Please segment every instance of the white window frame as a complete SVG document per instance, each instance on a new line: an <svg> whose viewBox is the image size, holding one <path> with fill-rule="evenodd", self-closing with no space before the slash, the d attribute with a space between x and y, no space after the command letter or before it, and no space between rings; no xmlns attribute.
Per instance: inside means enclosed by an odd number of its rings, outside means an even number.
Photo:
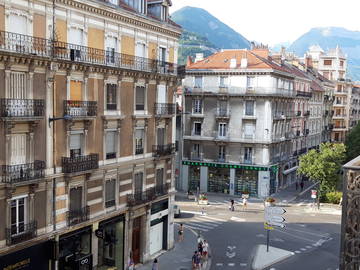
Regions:
<svg viewBox="0 0 360 270"><path fill-rule="evenodd" d="M247 76L246 79L246 89L249 90L254 90L255 88L255 78L257 77L253 76Z"/></svg>
<svg viewBox="0 0 360 270"><path fill-rule="evenodd" d="M146 131L145 127L137 127L135 128L134 141L134 152L133 152L135 156L138 155L140 155L145 154L146 150ZM138 130L143 130L142 145L143 153L141 154L136 154L137 145L137 141L136 132Z"/></svg>
<svg viewBox="0 0 360 270"><path fill-rule="evenodd" d="M203 76L194 76L194 88L197 88L202 89L203 87L203 82L204 84L203 80ZM197 82L200 82L200 84L197 84Z"/></svg>
<svg viewBox="0 0 360 270"><path fill-rule="evenodd" d="M218 154L218 160L219 160L222 161L220 160L226 161L226 147L224 145L220 145L218 151L219 149Z"/></svg>
<svg viewBox="0 0 360 270"><path fill-rule="evenodd" d="M70 132L68 140L68 157L70 157L71 150L70 145L71 135L80 135L80 141L81 151L81 155L79 156L83 156L86 155L86 149L85 134L83 130L74 130Z"/></svg>
<svg viewBox="0 0 360 270"><path fill-rule="evenodd" d="M246 100L244 104L244 115L247 116L255 116L256 114L255 107L256 109L256 104L255 100ZM252 102L253 104L253 114L247 114L247 104L249 103Z"/></svg>
<svg viewBox="0 0 360 270"><path fill-rule="evenodd" d="M13 236L23 233L18 231L19 227L19 205L18 201L21 199L24 199L24 233L25 231L25 225L29 223L29 210L28 208L29 204L28 199L28 195L22 195L18 196L11 198L11 201L16 201L16 224L15 222L17 229L17 233L15 234L10 234ZM9 211L10 215L9 220L10 230L12 226L11 213L11 207L12 209L11 202L10 203L10 207Z"/></svg>
<svg viewBox="0 0 360 270"><path fill-rule="evenodd" d="M219 137L223 138L227 136L227 123L224 123L222 122L218 124L218 137Z"/></svg>
<svg viewBox="0 0 360 270"><path fill-rule="evenodd" d="M118 146L118 139L119 141L118 134L118 130L116 129L107 129L105 132L104 141L105 139L104 144L104 160L112 160L116 159L119 155ZM111 159L107 159L107 135L109 132L113 132L115 135L114 149L115 151L115 157Z"/></svg>
<svg viewBox="0 0 360 270"><path fill-rule="evenodd" d="M147 95L148 89L147 85L141 84L135 84L134 89L134 114L139 115L141 115L148 114L147 108L148 110L147 103ZM139 87L144 87L144 110L136 110L136 88Z"/></svg>
<svg viewBox="0 0 360 270"><path fill-rule="evenodd" d="M227 76L219 76L219 87L222 88L227 88L229 84L228 81L229 81L229 77Z"/></svg>
<svg viewBox="0 0 360 270"><path fill-rule="evenodd" d="M200 121L194 121L193 124L193 135L196 136L201 136L202 134L202 122ZM196 125L196 124L200 124L201 128L200 130L200 134L196 134L195 131L196 133L196 127L195 129Z"/></svg>
<svg viewBox="0 0 360 270"><path fill-rule="evenodd" d="M203 114L203 100L198 98L196 99L194 99L193 102L192 110L194 114ZM198 110L199 109L201 110Z"/></svg>

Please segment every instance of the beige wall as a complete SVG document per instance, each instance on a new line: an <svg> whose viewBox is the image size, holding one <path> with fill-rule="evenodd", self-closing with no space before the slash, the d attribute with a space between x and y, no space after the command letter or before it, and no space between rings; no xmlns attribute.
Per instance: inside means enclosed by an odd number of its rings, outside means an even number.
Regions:
<svg viewBox="0 0 360 270"><path fill-rule="evenodd" d="M129 82L121 82L121 107L122 111L126 116L124 120L122 120L120 140L120 157L129 156L133 154L133 121L132 116L134 112L134 84Z"/></svg>
<svg viewBox="0 0 360 270"><path fill-rule="evenodd" d="M66 21L58 19L56 21L56 34L58 41L65 42L67 42L67 25Z"/></svg>
<svg viewBox="0 0 360 270"><path fill-rule="evenodd" d="M152 59L156 60L157 58L157 44L152 42L149 42L149 50L148 54L150 59Z"/></svg>
<svg viewBox="0 0 360 270"><path fill-rule="evenodd" d="M5 31L5 11L4 6L0 5L0 31Z"/></svg>
<svg viewBox="0 0 360 270"><path fill-rule="evenodd" d="M170 48L169 49L169 62L171 63L175 63L174 58L174 48L172 47Z"/></svg>
<svg viewBox="0 0 360 270"><path fill-rule="evenodd" d="M88 47L96 48L99 49L103 50L104 48L104 31L99 29L89 27L88 30Z"/></svg>
<svg viewBox="0 0 360 270"><path fill-rule="evenodd" d="M61 157L66 156L66 146L67 144L66 140L65 121L55 121L51 124L55 126L55 134L56 134L55 138L56 142L55 143L55 157L56 161L55 161L57 166L61 166ZM55 116L59 117L64 115L64 110L63 101L66 100L66 76L62 75L56 75L55 80L55 91L56 101Z"/></svg>
<svg viewBox="0 0 360 270"><path fill-rule="evenodd" d="M46 191L42 191L40 192L36 192L35 196L34 197L34 215L36 222L37 220L37 225L38 229L46 227L46 214L47 210L46 209L47 207L51 208L51 206L47 206L46 193Z"/></svg>
<svg viewBox="0 0 360 270"><path fill-rule="evenodd" d="M33 36L36 37L42 38L46 38L46 20L44 15L35 14L34 16L33 27Z"/></svg>

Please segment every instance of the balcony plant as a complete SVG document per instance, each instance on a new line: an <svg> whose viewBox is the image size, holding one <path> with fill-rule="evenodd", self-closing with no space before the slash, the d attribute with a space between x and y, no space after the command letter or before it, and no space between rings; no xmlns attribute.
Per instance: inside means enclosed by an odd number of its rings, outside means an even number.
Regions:
<svg viewBox="0 0 360 270"><path fill-rule="evenodd" d="M275 200L276 202L275 198L271 197L267 197L265 200L265 207L274 206L275 204Z"/></svg>
<svg viewBox="0 0 360 270"><path fill-rule="evenodd" d="M249 198L250 193L249 190L245 189L246 190L242 191L242 198L247 198L245 199Z"/></svg>
<svg viewBox="0 0 360 270"><path fill-rule="evenodd" d="M201 194L200 194L198 202L198 204L202 205L206 205L208 204L208 200L207 196L203 193Z"/></svg>

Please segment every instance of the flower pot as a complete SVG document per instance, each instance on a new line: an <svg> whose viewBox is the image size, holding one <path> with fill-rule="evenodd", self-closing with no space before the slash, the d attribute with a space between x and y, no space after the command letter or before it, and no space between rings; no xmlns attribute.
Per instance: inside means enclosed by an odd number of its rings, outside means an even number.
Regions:
<svg viewBox="0 0 360 270"><path fill-rule="evenodd" d="M201 205L208 205L208 199L199 199L198 204Z"/></svg>
<svg viewBox="0 0 360 270"><path fill-rule="evenodd" d="M276 203L272 202L265 201L265 207L270 207L276 205L274 204Z"/></svg>

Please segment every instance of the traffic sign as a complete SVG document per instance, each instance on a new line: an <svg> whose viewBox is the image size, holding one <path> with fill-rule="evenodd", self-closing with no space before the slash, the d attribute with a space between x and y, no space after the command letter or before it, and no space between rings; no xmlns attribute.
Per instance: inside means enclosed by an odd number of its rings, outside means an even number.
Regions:
<svg viewBox="0 0 360 270"><path fill-rule="evenodd" d="M311 198L316 199L317 197L317 190L311 190Z"/></svg>
<svg viewBox="0 0 360 270"><path fill-rule="evenodd" d="M287 212L286 211L286 210L280 207L266 207L265 210L265 215L281 215Z"/></svg>
<svg viewBox="0 0 360 270"><path fill-rule="evenodd" d="M271 226L274 226L282 228L286 227L285 226L285 224L284 223L276 222L269 222L267 223Z"/></svg>
<svg viewBox="0 0 360 270"><path fill-rule="evenodd" d="M275 222L278 223L283 223L285 220L286 219L281 216L265 216L266 221L269 223Z"/></svg>
<svg viewBox="0 0 360 270"><path fill-rule="evenodd" d="M268 224L268 223L264 222L264 229L268 230L272 230L275 229Z"/></svg>
<svg viewBox="0 0 360 270"><path fill-rule="evenodd" d="M270 226L274 226L283 228L286 226L284 225L285 219L281 215L286 212L286 210L282 208L278 207L266 207L265 210L265 222Z"/></svg>

